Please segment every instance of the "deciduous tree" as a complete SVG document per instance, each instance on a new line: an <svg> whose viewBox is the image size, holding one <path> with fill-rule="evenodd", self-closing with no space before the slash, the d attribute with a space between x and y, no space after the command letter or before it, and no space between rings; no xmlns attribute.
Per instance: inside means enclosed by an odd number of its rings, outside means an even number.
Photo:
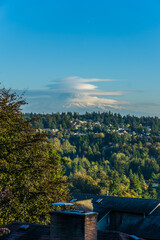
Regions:
<svg viewBox="0 0 160 240"><path fill-rule="evenodd" d="M68 194L67 191L67 184L61 166L62 160L52 147L50 143L48 143L46 135L41 133L37 132L35 128L31 127L31 121L24 119L21 111L21 107L26 104L26 103L22 96L18 96L17 94L5 89L1 89L0 92L0 192L7 190L12 195L8 198L2 199L0 206L0 224L5 224L11 221L15 221L45 223L49 222L49 217L48 213L52 202L66 200Z"/></svg>

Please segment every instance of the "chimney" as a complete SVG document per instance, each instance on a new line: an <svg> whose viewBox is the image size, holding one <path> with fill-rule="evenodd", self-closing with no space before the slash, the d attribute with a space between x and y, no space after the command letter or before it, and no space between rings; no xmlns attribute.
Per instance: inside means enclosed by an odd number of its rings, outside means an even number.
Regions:
<svg viewBox="0 0 160 240"><path fill-rule="evenodd" d="M65 210L67 211L54 211L50 212L51 218L51 240L97 240L97 219L98 213L93 212L75 211L69 211Z"/></svg>

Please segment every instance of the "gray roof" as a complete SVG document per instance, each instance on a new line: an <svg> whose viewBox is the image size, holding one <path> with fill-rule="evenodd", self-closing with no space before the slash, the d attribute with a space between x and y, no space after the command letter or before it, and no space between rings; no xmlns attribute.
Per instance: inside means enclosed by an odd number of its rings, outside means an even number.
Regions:
<svg viewBox="0 0 160 240"><path fill-rule="evenodd" d="M133 240L133 238L129 235L128 234L117 231L108 231L104 232L98 231L98 239L96 240ZM145 239L139 238L138 238L139 240L143 240Z"/></svg>
<svg viewBox="0 0 160 240"><path fill-rule="evenodd" d="M101 219L105 214L111 210L114 211L128 212L138 214L143 214L145 213L146 215L150 213L160 202L160 200L154 199L131 198L122 197L104 196L89 194L73 194L74 198L78 200L76 201L79 201L87 199L92 199L93 207L93 211L99 213L99 217L97 218ZM160 209L159 207L151 214L154 215L159 215L160 217ZM103 200L98 203L96 201L100 199L102 199Z"/></svg>
<svg viewBox="0 0 160 240"><path fill-rule="evenodd" d="M160 216L152 216L148 217L142 219L135 224L132 224L132 222L128 222L130 221L121 224L118 228L117 230L120 231L127 233L136 235L137 236L144 236L142 237L146 239L159 240L160 238Z"/></svg>

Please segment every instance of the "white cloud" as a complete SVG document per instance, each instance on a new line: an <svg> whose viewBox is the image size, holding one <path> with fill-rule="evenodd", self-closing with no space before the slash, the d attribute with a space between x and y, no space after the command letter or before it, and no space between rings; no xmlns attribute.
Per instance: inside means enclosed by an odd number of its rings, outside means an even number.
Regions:
<svg viewBox="0 0 160 240"><path fill-rule="evenodd" d="M97 88L97 86L90 84L86 84L80 83L76 85L75 88L75 89L80 90L93 90Z"/></svg>
<svg viewBox="0 0 160 240"><path fill-rule="evenodd" d="M83 78L76 76L70 76L72 77L67 77L62 79L62 81L67 81L72 82L70 81L76 82L74 81L79 82L106 82L117 81L119 80L111 79L106 79L92 78Z"/></svg>
<svg viewBox="0 0 160 240"><path fill-rule="evenodd" d="M106 90L107 88L107 82L117 81L114 79L110 79L88 78L83 78L75 76L71 76L73 77L68 77L54 80L51 84L47 85L48 89L40 91L28 91L27 95L29 102L28 106L26 106L25 111L30 108L31 108L33 112L51 112L74 111L82 112L89 111L94 111L121 110L125 109L129 103L127 102L118 100L118 97L127 94L132 93L129 91L104 91L104 83L103 84L103 90L95 84L96 82L106 82Z"/></svg>
<svg viewBox="0 0 160 240"><path fill-rule="evenodd" d="M70 99L69 100L64 106L64 107L69 108L76 106L76 107L83 108L97 107L102 110L107 110L108 106L109 108L118 109L125 109L124 105L128 105L130 103L123 101L119 101L112 99L101 98L94 96L90 96L86 94L82 94L78 96Z"/></svg>
<svg viewBox="0 0 160 240"><path fill-rule="evenodd" d="M98 91L93 91L88 93L93 96L93 95L100 96L120 96L134 92L132 91L102 91L96 90Z"/></svg>
<svg viewBox="0 0 160 240"><path fill-rule="evenodd" d="M49 84L47 86L51 95L57 96L59 105L64 109L72 109L75 107L81 109L92 109L97 108L100 110L107 110L107 108L119 109L123 109L126 104L129 104L126 102L120 101L113 99L109 99L105 97L108 96L122 96L131 92L127 91L106 91L99 88L96 84L96 82L107 82L111 82L120 81L118 80L112 79L88 78L84 78L76 76L69 76L71 77L59 78L61 79L56 79ZM53 100L57 102L57 99ZM104 87L104 83L103 84Z"/></svg>
<svg viewBox="0 0 160 240"><path fill-rule="evenodd" d="M98 88L97 86L92 84L87 84L90 82L106 82L117 81L113 79L106 79L90 78L83 78L76 76L72 76L70 77L62 78L52 81L52 83L47 85L50 89L55 90L66 92L76 90L85 90L83 91L89 90L93 90Z"/></svg>

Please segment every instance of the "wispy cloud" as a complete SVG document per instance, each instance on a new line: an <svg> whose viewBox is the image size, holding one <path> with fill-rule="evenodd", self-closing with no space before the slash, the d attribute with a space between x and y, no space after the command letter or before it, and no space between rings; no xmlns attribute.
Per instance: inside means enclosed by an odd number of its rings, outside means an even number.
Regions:
<svg viewBox="0 0 160 240"><path fill-rule="evenodd" d="M66 92L70 90L71 91L75 90L77 91L82 90L80 91L94 90L98 88L96 85L89 83L98 82L108 82L117 81L113 79L107 79L89 78L83 78L76 76L71 76L73 77L69 77L57 79L53 81L52 82L52 83L47 85L48 88L54 90L64 91Z"/></svg>
<svg viewBox="0 0 160 240"><path fill-rule="evenodd" d="M50 84L46 85L46 89L39 91L30 91L26 94L29 101L28 107L26 107L25 112L32 105L32 111L37 112L53 112L60 111L58 112L67 111L77 111L81 112L90 111L103 111L119 109L125 109L129 102L117 100L119 96L122 96L126 94L130 94L132 91L107 91L103 90L95 83L106 82L106 86L105 89L107 89L107 82L114 82L120 80L110 79L89 78L85 78L74 76L63 78L53 80ZM36 109L40 109L39 111Z"/></svg>
<svg viewBox="0 0 160 240"><path fill-rule="evenodd" d="M97 96L122 96L128 94L136 92L134 91L104 91L100 90L102 91L97 90L97 91L88 92L88 94L92 95L92 96L96 95Z"/></svg>

